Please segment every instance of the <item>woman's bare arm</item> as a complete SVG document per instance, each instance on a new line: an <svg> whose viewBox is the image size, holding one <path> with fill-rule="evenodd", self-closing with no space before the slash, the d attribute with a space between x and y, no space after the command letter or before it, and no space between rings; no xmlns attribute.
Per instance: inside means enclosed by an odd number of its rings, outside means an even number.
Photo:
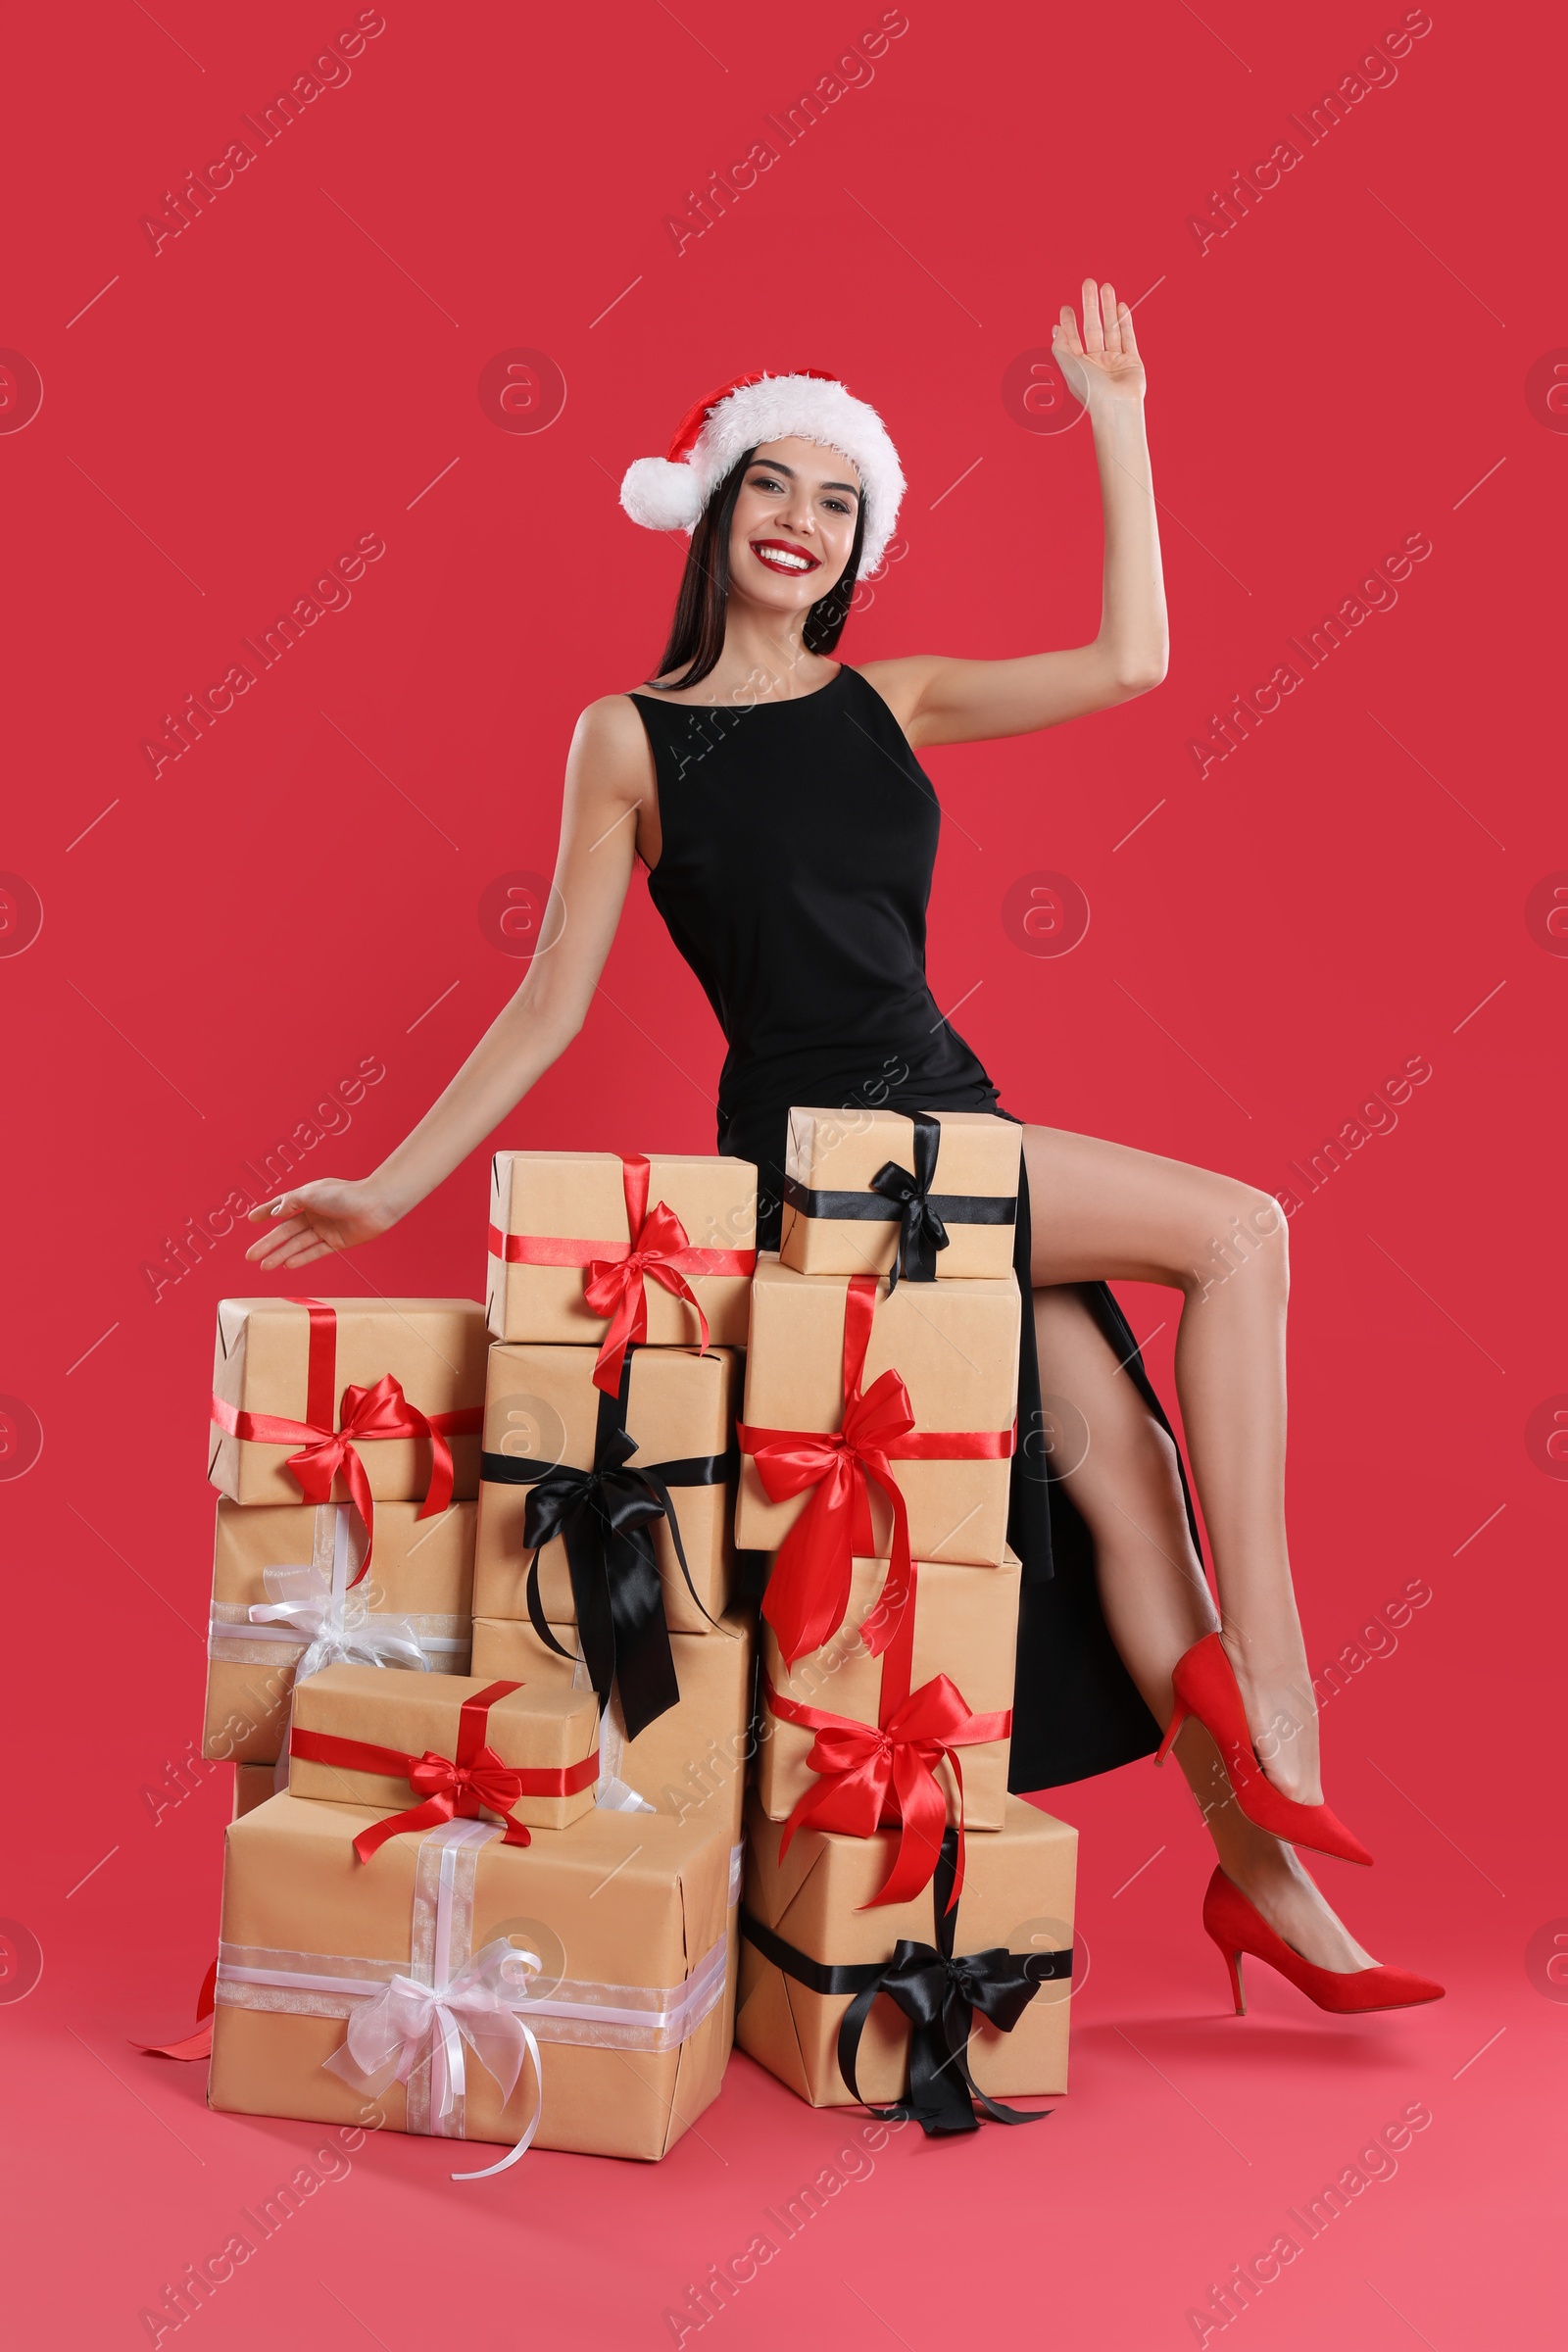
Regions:
<svg viewBox="0 0 1568 2352"><path fill-rule="evenodd" d="M632 703L618 695L590 705L577 723L567 760L560 849L541 943L520 985L429 1111L370 1176L357 1180L320 1179L285 1193L251 1212L267 1229L246 1254L268 1272L299 1267L382 1233L430 1193L480 1144L558 1058L581 1028L614 935L632 870L640 810L649 793L653 771L646 736Z"/></svg>
<svg viewBox="0 0 1568 2352"><path fill-rule="evenodd" d="M1070 388L1088 407L1101 481L1104 519L1103 612L1098 636L1088 645L1004 661L965 661L927 655L866 665L866 675L899 716L914 747L1031 733L1130 699L1158 684L1165 674L1168 640L1157 524L1143 414L1145 380L1130 311L1109 286L1085 280L1082 340L1070 306L1064 306L1053 347Z"/></svg>

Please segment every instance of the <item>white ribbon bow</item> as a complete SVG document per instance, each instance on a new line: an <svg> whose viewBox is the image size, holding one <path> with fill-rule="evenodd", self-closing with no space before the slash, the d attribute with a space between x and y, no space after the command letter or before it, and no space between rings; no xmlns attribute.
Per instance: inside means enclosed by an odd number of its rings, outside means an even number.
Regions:
<svg viewBox="0 0 1568 2352"><path fill-rule="evenodd" d="M515 2089L525 2052L533 2065L535 2091L532 2116L517 2142L497 2165L453 2179L487 2179L518 2160L531 2144L540 2121L540 2054L536 2038L514 2005L526 1996L527 1977L542 1967L538 1957L498 1937L484 1947L441 1989L401 1975L393 1978L375 1998L358 2007L349 2019L345 2043L325 2064L343 2079L374 2097L394 2081L406 2082L427 2053L441 2081L435 2113L444 2121L466 2094L465 2039L500 2085L505 2103Z"/></svg>
<svg viewBox="0 0 1568 2352"><path fill-rule="evenodd" d="M430 1669L412 1618L371 1612L360 1596L350 1594L351 1541L349 1506L335 1505L331 1572L320 1565L269 1567L263 1572L270 1602L251 1604L247 1615L254 1624L280 1623L307 1638L308 1645L295 1670L296 1683L335 1662L352 1662L425 1671Z"/></svg>

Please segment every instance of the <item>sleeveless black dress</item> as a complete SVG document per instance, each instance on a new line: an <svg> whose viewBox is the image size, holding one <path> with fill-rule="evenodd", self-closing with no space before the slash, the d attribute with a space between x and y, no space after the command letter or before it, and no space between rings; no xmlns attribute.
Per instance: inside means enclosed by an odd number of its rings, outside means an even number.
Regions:
<svg viewBox="0 0 1568 2352"><path fill-rule="evenodd" d="M727 709L677 705L634 694L656 761L662 848L648 886L675 944L701 982L729 1043L718 1091L718 1149L759 1165L760 1248L778 1247L788 1116L792 1104L1004 1112L983 1065L936 1005L924 975L926 913L941 822L937 798L893 712L858 671L843 665L828 686L803 698ZM1153 1752L1160 1733L1114 1648L1100 1604L1091 1536L1062 1484L1051 1477L1048 1429L1042 1414L1031 1300L1031 1238L1026 1180L1021 1186L1013 1263L1025 1304L1008 1538L1024 1566L1010 1775L1015 1791L1054 1787ZM1129 1328L1107 1287L1083 1285L1086 1302L1153 1414L1167 1427Z"/></svg>

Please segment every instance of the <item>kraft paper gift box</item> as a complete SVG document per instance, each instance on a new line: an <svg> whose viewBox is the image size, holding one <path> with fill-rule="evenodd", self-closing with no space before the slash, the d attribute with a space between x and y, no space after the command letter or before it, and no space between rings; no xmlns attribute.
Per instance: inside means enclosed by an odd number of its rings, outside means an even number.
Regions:
<svg viewBox="0 0 1568 2352"><path fill-rule="evenodd" d="M399 1667L462 1673L467 1671L476 1505L468 1500L422 1521L414 1502L384 1502L376 1513L376 1540L370 1572L355 1583L366 1550L363 1527L351 1506L295 1504L244 1506L220 1498L217 1507L204 1755L249 1764L271 1763L281 1750L297 1670L348 1658Z"/></svg>
<svg viewBox="0 0 1568 2352"><path fill-rule="evenodd" d="M296 1686L288 1772L288 1790L294 1797L368 1806L402 1816L431 1797L450 1803L468 1787L479 1804L526 1830L564 1832L592 1809L599 1771L599 1707L594 1692L489 1675L388 1674L373 1666L339 1663L307 1678ZM454 1768L450 1782L441 1779L440 1759ZM471 1785L460 1777L464 1767L472 1768Z"/></svg>
<svg viewBox="0 0 1568 2352"><path fill-rule="evenodd" d="M1011 1955L1003 1975L1040 1980L1010 2031L1002 2031L976 2006L966 2063L977 2089L997 2099L1065 2092L1077 1832L1017 1798L1008 1799L1003 1830L966 1837L962 1892L955 1915L938 1909L944 1875L908 1902L864 1908L887 1873L896 1832L865 1838L803 1829L780 1860L781 1827L768 1822L754 1798L750 1803L736 2043L814 2107L848 2104L855 2096L840 2068L840 2028L850 2007L903 1939L924 1946L942 1979L939 1917L951 1921L954 1956ZM886 1992L872 1996L854 2065L860 2097L881 2105L903 2097L910 2085L911 2023ZM961 2112L968 2104L957 2063L938 2059L937 2090ZM854 1973L855 1989L820 1990L803 1980L840 1969Z"/></svg>
<svg viewBox="0 0 1568 2352"><path fill-rule="evenodd" d="M218 2110L520 2145L536 2115L539 2147L658 2161L717 2095L728 2051L724 2010L729 1846L723 1826L593 1810L564 1834L509 1847L494 1826L468 1820L392 1838L368 1864L357 1861L353 1841L383 1818L372 1808L304 1800L283 1792L228 1828L208 2103ZM487 1997L536 2037L509 2096L489 2064L505 2062ZM446 2055L469 2022L478 2039L464 2038L462 2091ZM446 2151L441 2172L489 2170ZM533 1953L543 1968L524 1972L508 1949ZM389 2017L392 1979L412 1980Z"/></svg>
<svg viewBox="0 0 1568 2352"><path fill-rule="evenodd" d="M235 1781L231 1818L237 1820L269 1800L275 1791L274 1767L270 1764L240 1763L235 1766Z"/></svg>
<svg viewBox="0 0 1568 2352"><path fill-rule="evenodd" d="M787 1136L780 1256L783 1264L803 1274L889 1274L897 1261L906 1279L1010 1279L1023 1130L1012 1121L978 1112L902 1113L884 1109L797 1107L791 1109Z"/></svg>
<svg viewBox="0 0 1568 2352"><path fill-rule="evenodd" d="M1021 1569L1010 1550L1001 1569L988 1571L937 1561L916 1563L914 1592L889 1648L874 1656L864 1636L881 1634L881 1602L890 1563L860 1557L853 1561L850 1603L844 1623L828 1643L787 1667L771 1626L761 1626L759 1742L755 1786L761 1810L774 1822L787 1822L797 1806L826 1792L821 1777L809 1765L817 1729L774 1710L770 1697L811 1715L874 1727L896 1715L898 1700L921 1691L939 1676L948 1677L974 1718L1007 1717L1012 1706ZM956 1750L961 1776L961 1819L969 1831L1001 1831L1006 1806L1010 1737L1005 1735L975 1743L967 1738ZM959 1788L950 1752L939 1759L935 1776L950 1824L959 1821ZM906 1719L910 1740L930 1730L918 1710ZM863 1767L865 1755L846 1749L843 1762Z"/></svg>
<svg viewBox="0 0 1568 2352"><path fill-rule="evenodd" d="M906 1500L908 1545L914 1557L998 1567L1004 1558L1017 1387L1020 1300L1016 1282L953 1280L927 1285L901 1283L893 1293L872 1278L802 1275L769 1254L760 1256L754 1285L734 1540L744 1549L777 1550L813 1497L810 1491L771 1501L749 1443L760 1433L834 1433L845 1423L847 1341L870 1318L857 1384L863 1396L888 1370L896 1370L906 1390L915 1435L889 1445L894 1480ZM871 1542L857 1546L868 1556L889 1556L894 1524L887 1494L867 1481ZM900 1458L903 1445L933 1451L935 1458ZM943 1458L942 1438L956 1436L950 1458Z"/></svg>
<svg viewBox="0 0 1568 2352"><path fill-rule="evenodd" d="M218 1490L241 1505L337 1501L471 1499L476 1492L487 1338L481 1306L459 1298L228 1298L219 1304L209 1470Z"/></svg>
<svg viewBox="0 0 1568 2352"><path fill-rule="evenodd" d="M676 1633L670 1639L682 1697L632 1740L626 1742L613 1700L600 1722L601 1804L642 1807L691 1823L720 1824L730 1841L732 1874L728 1899L730 1954L724 2005L726 2048L733 2039L746 1766L753 1747L755 1638L751 1612L735 1608L707 1637ZM586 1682L585 1668L549 1650L526 1622L475 1620L474 1662L478 1672L571 1687ZM576 1628L559 1624L551 1629L564 1648L575 1647Z"/></svg>
<svg viewBox="0 0 1568 2352"><path fill-rule="evenodd" d="M697 1601L681 1571L667 1521L658 1518L650 1528L669 1630L705 1632L729 1604L735 1574L732 1517L734 1423L739 1396L738 1360L733 1350L640 1348L630 1350L625 1367L624 1426L637 1445L624 1465L633 1475L647 1469L666 1479ZM594 1386L595 1351L587 1347L498 1345L490 1350L474 1579L474 1615L524 1619L530 1553L523 1540L529 1493L539 1477L538 1464L589 1471L616 1402ZM539 1554L539 1593L546 1621L571 1623L577 1619L565 1541L558 1535ZM690 1483L683 1473L695 1468L712 1483Z"/></svg>
<svg viewBox="0 0 1568 2352"><path fill-rule="evenodd" d="M719 1156L540 1152L500 1153L493 1156L486 1310L491 1334L502 1341L601 1345L619 1320L646 1313L646 1327L630 1334L657 1346L698 1343L700 1306L714 1345L745 1346L750 1275L755 1261L757 1172L752 1162ZM647 1268L651 1263L677 1279L673 1289ZM636 1250L644 1271L626 1263ZM584 1295L592 1284L599 1305Z"/></svg>
<svg viewBox="0 0 1568 2352"><path fill-rule="evenodd" d="M600 1740L603 1795L612 1802L638 1798L661 1813L722 1822L732 1844L741 1838L745 1776L753 1696L755 1646L751 1614L735 1609L706 1636L676 1634L670 1637L681 1699L628 1741L619 1724L614 1700L605 1714ZM519 1679L526 1687L588 1691L582 1661L552 1652L527 1622L477 1619L474 1626L473 1671L484 1675ZM576 1651L577 1629L567 1623L550 1628L564 1649Z"/></svg>

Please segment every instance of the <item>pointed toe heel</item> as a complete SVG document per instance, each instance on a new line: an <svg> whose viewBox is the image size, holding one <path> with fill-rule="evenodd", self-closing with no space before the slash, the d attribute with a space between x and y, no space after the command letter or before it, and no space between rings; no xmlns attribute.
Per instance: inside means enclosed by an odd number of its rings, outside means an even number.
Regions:
<svg viewBox="0 0 1568 2352"><path fill-rule="evenodd" d="M1382 1965L1351 1972L1331 1971L1305 1960L1281 1938L1222 1870L1216 1866L1204 1897L1203 1927L1227 1963L1237 2015L1247 2013L1241 1964L1244 1954L1271 1966L1322 2010L1339 2015L1364 2014L1422 2005L1444 1997L1444 1986L1411 1971Z"/></svg>
<svg viewBox="0 0 1568 2352"><path fill-rule="evenodd" d="M1180 1657L1173 1672L1175 1706L1155 1760L1162 1763L1184 1722L1191 1716L1201 1722L1217 1744L1237 1802L1248 1820L1282 1840L1365 1866L1373 1861L1370 1852L1325 1804L1303 1805L1286 1796L1267 1779L1258 1762L1234 1670L1217 1632L1204 1637Z"/></svg>

